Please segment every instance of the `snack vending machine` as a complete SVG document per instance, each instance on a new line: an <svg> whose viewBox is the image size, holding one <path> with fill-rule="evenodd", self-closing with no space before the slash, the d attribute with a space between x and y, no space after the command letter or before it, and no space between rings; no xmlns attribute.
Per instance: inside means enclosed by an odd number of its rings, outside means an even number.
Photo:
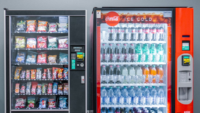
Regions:
<svg viewBox="0 0 200 113"><path fill-rule="evenodd" d="M86 10L58 10L52 11L44 10L40 11L34 10L10 10L4 9L5 19L5 52L4 61L5 81L5 113L85 113L87 108L86 87L86 77L87 73L86 68L87 68L86 59L87 59L86 52L87 48L86 43Z"/></svg>
<svg viewBox="0 0 200 113"><path fill-rule="evenodd" d="M93 37L93 73L94 77L93 100L94 113L193 113L193 79L194 75L193 68L193 8L186 8L182 7L178 8L139 8L109 7L105 7L101 8L94 8L90 23L91 21L91 37Z"/></svg>

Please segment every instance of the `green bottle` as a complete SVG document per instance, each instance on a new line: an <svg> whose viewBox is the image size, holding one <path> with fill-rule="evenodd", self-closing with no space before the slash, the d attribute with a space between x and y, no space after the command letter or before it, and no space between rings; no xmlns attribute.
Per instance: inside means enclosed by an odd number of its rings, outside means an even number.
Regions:
<svg viewBox="0 0 200 113"><path fill-rule="evenodd" d="M142 58L141 58L143 62L148 62L149 51L148 44L144 44L143 47L142 51L143 55L142 53Z"/></svg>
<svg viewBox="0 0 200 113"><path fill-rule="evenodd" d="M142 54L141 44L137 44L135 50L135 62L141 62L141 58Z"/></svg>
<svg viewBox="0 0 200 113"><path fill-rule="evenodd" d="M156 60L156 49L155 44L151 44L150 50L149 61L150 62L155 62Z"/></svg>

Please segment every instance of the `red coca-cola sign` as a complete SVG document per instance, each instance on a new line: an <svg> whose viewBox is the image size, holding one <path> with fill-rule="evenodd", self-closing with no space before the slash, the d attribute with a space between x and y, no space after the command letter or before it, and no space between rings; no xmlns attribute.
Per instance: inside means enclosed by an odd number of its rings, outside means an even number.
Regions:
<svg viewBox="0 0 200 113"><path fill-rule="evenodd" d="M118 14L119 13L114 12L110 12L106 14L105 18L105 22L110 26L114 26L118 24L120 20L120 18Z"/></svg>

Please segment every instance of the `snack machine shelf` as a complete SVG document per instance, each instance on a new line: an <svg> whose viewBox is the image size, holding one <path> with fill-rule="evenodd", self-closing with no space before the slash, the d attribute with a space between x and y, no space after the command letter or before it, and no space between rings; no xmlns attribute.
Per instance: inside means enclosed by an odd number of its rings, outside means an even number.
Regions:
<svg viewBox="0 0 200 113"><path fill-rule="evenodd" d="M161 44L162 43L163 44L167 42L165 41L101 41L101 43L130 43L128 44L135 43L140 43L144 44L149 43L150 44L154 43L157 44Z"/></svg>
<svg viewBox="0 0 200 113"><path fill-rule="evenodd" d="M24 63L16 63L13 65L67 65L69 64L64 64L54 63L56 64L48 63L40 64L36 64Z"/></svg>
<svg viewBox="0 0 200 113"><path fill-rule="evenodd" d="M45 49L41 48L37 48L31 49L33 48L29 49L31 48L18 48L20 49L16 48L14 49L17 50L68 50L68 48L43 48Z"/></svg>
<svg viewBox="0 0 200 113"><path fill-rule="evenodd" d="M33 96L52 96L56 95L65 96L69 94L14 94L16 95L20 95Z"/></svg>
<svg viewBox="0 0 200 113"><path fill-rule="evenodd" d="M111 87L109 86L115 87L120 86L121 87L126 86L130 87L131 86L166 86L166 84L162 83L137 83L133 84L135 83L120 84L102 84L101 82L101 87Z"/></svg>
<svg viewBox="0 0 200 113"><path fill-rule="evenodd" d="M60 35L58 34L68 35L68 33L64 32L16 32L14 33L19 35L30 34L43 34L41 35L49 34L47 35L51 34Z"/></svg>
<svg viewBox="0 0 200 113"><path fill-rule="evenodd" d="M167 63L165 62L101 62L101 65L164 65Z"/></svg>
<svg viewBox="0 0 200 113"><path fill-rule="evenodd" d="M63 109L59 108L49 109L41 109L37 108L39 109L11 109L11 111L69 111L69 109Z"/></svg>
<svg viewBox="0 0 200 113"><path fill-rule="evenodd" d="M107 107L105 108L113 107L117 108L116 107L126 108L124 107L130 107L128 108L133 107L141 107L145 108L146 107L155 108L166 107L166 105L101 105L101 107Z"/></svg>
<svg viewBox="0 0 200 113"><path fill-rule="evenodd" d="M66 79L33 79L35 80L31 79L14 79L12 80L21 81L69 81Z"/></svg>

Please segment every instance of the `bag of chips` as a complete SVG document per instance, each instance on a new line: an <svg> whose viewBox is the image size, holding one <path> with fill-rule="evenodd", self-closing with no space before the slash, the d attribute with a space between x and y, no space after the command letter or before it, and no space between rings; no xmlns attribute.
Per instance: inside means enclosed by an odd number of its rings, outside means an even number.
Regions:
<svg viewBox="0 0 200 113"><path fill-rule="evenodd" d="M36 63L36 57L37 53L36 52L28 51L28 54L26 59L26 63L32 63L30 64Z"/></svg>
<svg viewBox="0 0 200 113"><path fill-rule="evenodd" d="M27 82L26 93L28 95L32 94L31 93L31 82Z"/></svg>
<svg viewBox="0 0 200 113"><path fill-rule="evenodd" d="M36 48L36 38L27 38L27 43L26 48Z"/></svg>
<svg viewBox="0 0 200 113"><path fill-rule="evenodd" d="M26 72L26 79L29 80L30 78L30 74L31 76L30 70L27 69Z"/></svg>
<svg viewBox="0 0 200 113"><path fill-rule="evenodd" d="M68 48L68 38L66 37L58 37L58 48Z"/></svg>
<svg viewBox="0 0 200 113"><path fill-rule="evenodd" d="M59 99L59 108L67 108L67 98L65 97L60 96Z"/></svg>
<svg viewBox="0 0 200 113"><path fill-rule="evenodd" d="M37 95L41 95L42 91L42 86L43 85L39 84L37 86Z"/></svg>
<svg viewBox="0 0 200 113"><path fill-rule="evenodd" d="M18 52L16 58L16 63L25 63L25 57L26 53L24 52Z"/></svg>
<svg viewBox="0 0 200 113"><path fill-rule="evenodd" d="M36 20L27 20L27 30L25 31L30 32L35 32L36 30Z"/></svg>
<svg viewBox="0 0 200 113"><path fill-rule="evenodd" d="M31 69L31 80L35 80L36 78L36 69Z"/></svg>
<svg viewBox="0 0 200 113"><path fill-rule="evenodd" d="M42 74L42 68L37 68L36 77L37 80L41 80Z"/></svg>
<svg viewBox="0 0 200 113"><path fill-rule="evenodd" d="M16 67L14 79L19 79L20 77L20 73L22 69L22 67Z"/></svg>
<svg viewBox="0 0 200 113"><path fill-rule="evenodd" d="M58 55L49 55L48 57L48 61L50 64L54 64L58 62L56 62L57 56Z"/></svg>
<svg viewBox="0 0 200 113"><path fill-rule="evenodd" d="M25 26L26 22L25 20L19 20L21 21L17 21L16 30L16 32L24 32L25 30L25 28L26 24Z"/></svg>
<svg viewBox="0 0 200 113"><path fill-rule="evenodd" d="M25 98L16 98L15 108L18 109L25 108L26 100Z"/></svg>
<svg viewBox="0 0 200 113"><path fill-rule="evenodd" d="M67 27L67 23L58 23L58 32L68 32Z"/></svg>
<svg viewBox="0 0 200 113"><path fill-rule="evenodd" d="M32 82L31 94L34 95L36 95L37 84L39 83L36 82Z"/></svg>
<svg viewBox="0 0 200 113"><path fill-rule="evenodd" d="M48 94L52 94L52 83L48 83L47 95Z"/></svg>
<svg viewBox="0 0 200 113"><path fill-rule="evenodd" d="M44 71L42 75L42 79L45 80L47 77L47 69L44 69Z"/></svg>
<svg viewBox="0 0 200 113"><path fill-rule="evenodd" d="M53 67L52 69L53 77L52 75L52 80L53 80L57 79L58 69L59 68Z"/></svg>
<svg viewBox="0 0 200 113"><path fill-rule="evenodd" d="M57 24L55 23L49 23L49 32L57 32Z"/></svg>
<svg viewBox="0 0 200 113"><path fill-rule="evenodd" d="M20 75L20 79L25 79L26 73L26 71L24 70L22 70Z"/></svg>
<svg viewBox="0 0 200 113"><path fill-rule="evenodd" d="M64 83L64 87L63 92L66 96L68 93L68 83Z"/></svg>
<svg viewBox="0 0 200 113"><path fill-rule="evenodd" d="M15 36L15 48L25 48L25 37L23 36Z"/></svg>
<svg viewBox="0 0 200 113"><path fill-rule="evenodd" d="M47 77L48 79L52 79L52 69L51 68L47 68Z"/></svg>
<svg viewBox="0 0 200 113"><path fill-rule="evenodd" d="M41 52L38 54L37 63L42 64L48 63L47 62L47 56L46 52Z"/></svg>
<svg viewBox="0 0 200 113"><path fill-rule="evenodd" d="M28 97L27 100L27 108L35 108L35 102L36 104L35 100L35 97Z"/></svg>
<svg viewBox="0 0 200 113"><path fill-rule="evenodd" d="M47 36L38 36L37 39L37 48L47 48Z"/></svg>
<svg viewBox="0 0 200 113"><path fill-rule="evenodd" d="M53 85L53 94L57 94L58 83L56 82L54 82Z"/></svg>
<svg viewBox="0 0 200 113"><path fill-rule="evenodd" d="M65 80L68 80L68 68L64 68L63 76Z"/></svg>
<svg viewBox="0 0 200 113"><path fill-rule="evenodd" d="M58 68L58 72L57 70L58 75L58 79L63 79L63 68Z"/></svg>
<svg viewBox="0 0 200 113"><path fill-rule="evenodd" d="M46 94L47 88L47 84L46 83L42 83L42 94Z"/></svg>
<svg viewBox="0 0 200 113"><path fill-rule="evenodd" d="M48 108L56 108L56 103L55 99L48 99Z"/></svg>
<svg viewBox="0 0 200 113"><path fill-rule="evenodd" d="M48 36L48 48L58 48L57 45L57 37L54 37Z"/></svg>
<svg viewBox="0 0 200 113"><path fill-rule="evenodd" d="M47 26L48 22L47 21L43 21L39 20L38 23L38 28L37 32L47 32Z"/></svg>
<svg viewBox="0 0 200 113"><path fill-rule="evenodd" d="M15 86L15 94L19 94L20 88L20 83L16 83Z"/></svg>
<svg viewBox="0 0 200 113"><path fill-rule="evenodd" d="M63 93L63 85L62 84L58 84L58 95L62 95Z"/></svg>
<svg viewBox="0 0 200 113"><path fill-rule="evenodd" d="M68 54L64 53L59 53L59 60L61 64L67 64L68 62Z"/></svg>
<svg viewBox="0 0 200 113"><path fill-rule="evenodd" d="M26 86L24 83L21 85L20 94L25 94Z"/></svg>
<svg viewBox="0 0 200 113"><path fill-rule="evenodd" d="M47 108L47 98L40 98L39 107L40 108Z"/></svg>

